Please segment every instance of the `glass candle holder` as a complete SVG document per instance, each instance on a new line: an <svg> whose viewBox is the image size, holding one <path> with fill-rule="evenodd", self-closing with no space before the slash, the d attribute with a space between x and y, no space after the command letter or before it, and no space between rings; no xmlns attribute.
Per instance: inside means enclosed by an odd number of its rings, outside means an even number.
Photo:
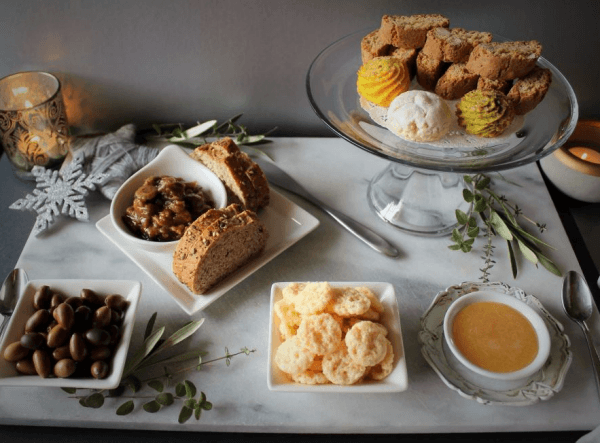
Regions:
<svg viewBox="0 0 600 443"><path fill-rule="evenodd" d="M59 80L51 74L43 72L21 72L0 79L0 132L1 140L4 150L17 172L26 173L36 165L50 167L60 164L68 152L69 147L68 124Z"/></svg>

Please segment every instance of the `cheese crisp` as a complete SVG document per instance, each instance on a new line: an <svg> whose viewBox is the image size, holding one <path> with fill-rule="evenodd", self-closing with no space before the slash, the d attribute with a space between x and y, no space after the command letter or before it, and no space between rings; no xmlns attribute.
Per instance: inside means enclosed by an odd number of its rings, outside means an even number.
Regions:
<svg viewBox="0 0 600 443"><path fill-rule="evenodd" d="M323 384L351 385L366 379L379 381L388 376L393 370L394 357L393 348L390 341L386 338L388 331L385 326L378 322L384 311L384 306L376 295L366 287L348 287L334 288L326 282L292 283L282 289L283 298L274 304L274 311L279 323L279 330L282 342L276 351L274 359L275 365L295 382L308 385Z"/></svg>

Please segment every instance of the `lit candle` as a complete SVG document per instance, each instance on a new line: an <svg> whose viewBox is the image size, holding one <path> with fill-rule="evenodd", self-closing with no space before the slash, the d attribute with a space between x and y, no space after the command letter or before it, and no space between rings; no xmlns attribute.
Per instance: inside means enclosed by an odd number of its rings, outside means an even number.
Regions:
<svg viewBox="0 0 600 443"><path fill-rule="evenodd" d="M579 158L585 161L597 164L600 164L600 152L597 151L591 148L585 147L573 147L569 148L569 152Z"/></svg>

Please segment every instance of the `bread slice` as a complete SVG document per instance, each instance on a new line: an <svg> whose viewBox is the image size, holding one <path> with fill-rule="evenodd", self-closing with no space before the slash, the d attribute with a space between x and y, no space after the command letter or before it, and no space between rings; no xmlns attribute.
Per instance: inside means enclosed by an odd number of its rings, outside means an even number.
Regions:
<svg viewBox="0 0 600 443"><path fill-rule="evenodd" d="M434 91L436 84L449 65L441 60L428 57L421 51L418 54L416 62L416 71L417 81L426 91Z"/></svg>
<svg viewBox="0 0 600 443"><path fill-rule="evenodd" d="M552 75L549 69L537 67L524 77L516 81L506 96L512 102L516 115L523 115L534 109L543 99L549 89L552 79Z"/></svg>
<svg viewBox="0 0 600 443"><path fill-rule="evenodd" d="M472 72L478 74L483 77L496 80L510 80L523 77L529 73L535 66L536 62L540 55L542 50L542 45L533 39L532 41L498 42L484 43L477 45L471 53L467 65L467 69Z"/></svg>
<svg viewBox="0 0 600 443"><path fill-rule="evenodd" d="M480 76L478 80L476 89L483 90L494 90L499 91L505 94L508 93L512 85L512 81L504 80L494 80L483 77Z"/></svg>
<svg viewBox="0 0 600 443"><path fill-rule="evenodd" d="M194 294L203 294L216 284L245 264L264 250L268 236L267 229L254 212L249 210L244 210L239 204L232 204L226 208L209 210L190 225L177 245L173 257L172 269L179 281L187 286Z"/></svg>
<svg viewBox="0 0 600 443"><path fill-rule="evenodd" d="M379 28L370 33L365 36L361 41L361 55L362 63L365 63L376 57L384 56L389 55L390 49L392 48L391 45L382 42L379 38Z"/></svg>
<svg viewBox="0 0 600 443"><path fill-rule="evenodd" d="M247 154L241 151L234 141L230 137L225 137L214 142L199 146L191 153L191 157L205 165L221 179L226 187L230 203L238 203L255 212L259 209L268 205L270 197L269 185L266 176L257 164L251 160Z"/></svg>
<svg viewBox="0 0 600 443"><path fill-rule="evenodd" d="M427 36L427 32L431 29L438 27L449 27L449 19L439 14L419 14L410 16L388 15L383 15L379 35L380 40L384 43L388 43L397 48L407 48L418 49L424 46Z"/></svg>
<svg viewBox="0 0 600 443"><path fill-rule="evenodd" d="M438 27L428 31L425 44L422 50L428 57L440 59L446 62L457 63L466 63L473 48L482 43L488 43L492 41L492 34L487 32L470 31L460 28L455 28L449 29L442 27Z"/></svg>
<svg viewBox="0 0 600 443"><path fill-rule="evenodd" d="M446 100L455 100L460 98L468 92L476 88L479 76L468 71L467 71L465 63L454 63L449 67L438 81L435 87L435 93Z"/></svg>
<svg viewBox="0 0 600 443"><path fill-rule="evenodd" d="M389 55L393 57L401 59L406 65L408 69L411 81L413 79L416 73L416 61L418 52L416 49L402 48L395 48L391 47L392 49Z"/></svg>

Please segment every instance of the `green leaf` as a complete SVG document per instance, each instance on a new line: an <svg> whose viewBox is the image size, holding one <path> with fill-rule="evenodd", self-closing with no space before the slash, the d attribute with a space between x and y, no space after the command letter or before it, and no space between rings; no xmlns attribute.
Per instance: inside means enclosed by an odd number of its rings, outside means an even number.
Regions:
<svg viewBox="0 0 600 443"><path fill-rule="evenodd" d="M540 253L535 253L539 260L539 263L545 268L552 273L560 277L562 276L562 273L558 267L548 258L542 254Z"/></svg>
<svg viewBox="0 0 600 443"><path fill-rule="evenodd" d="M464 174L463 179L466 182L464 183L470 184L474 181L473 180L472 176L466 175L465 176Z"/></svg>
<svg viewBox="0 0 600 443"><path fill-rule="evenodd" d="M155 400L151 400L153 401L148 402L143 405L143 409L147 412L152 413L158 412L161 408L161 405Z"/></svg>
<svg viewBox="0 0 600 443"><path fill-rule="evenodd" d="M154 312L147 323L144 335L144 340L145 340L149 337L152 332L157 316L157 312Z"/></svg>
<svg viewBox="0 0 600 443"><path fill-rule="evenodd" d="M202 409L200 405L198 403L194 409L194 413L196 420L199 420L201 416Z"/></svg>
<svg viewBox="0 0 600 443"><path fill-rule="evenodd" d="M137 368L137 367L142 361L152 350L163 334L166 327L163 326L145 340L141 348L136 351L132 357L128 360L123 372L126 377Z"/></svg>
<svg viewBox="0 0 600 443"><path fill-rule="evenodd" d="M462 237L459 230L456 228L454 228L452 232L452 234L451 239L456 242L458 243L462 241Z"/></svg>
<svg viewBox="0 0 600 443"><path fill-rule="evenodd" d="M471 251L472 248L471 245L464 243L460 245L460 247L462 251L466 253Z"/></svg>
<svg viewBox="0 0 600 443"><path fill-rule="evenodd" d="M529 261L535 264L539 263L538 262L538 259L536 253L532 250L524 243L519 239L517 239L519 247L520 250L525 258Z"/></svg>
<svg viewBox="0 0 600 443"><path fill-rule="evenodd" d="M451 244L453 245L449 245L448 248L455 251L460 250L461 248L459 244Z"/></svg>
<svg viewBox="0 0 600 443"><path fill-rule="evenodd" d="M489 220L492 225L497 233L499 235L503 238L508 241L513 241L513 236L503 219L499 216L497 212L492 210L490 214L490 218Z"/></svg>
<svg viewBox="0 0 600 443"><path fill-rule="evenodd" d="M160 405L167 406L173 404L174 400L173 394L169 393L160 393L162 394L158 394L155 398L156 402L160 404Z"/></svg>
<svg viewBox="0 0 600 443"><path fill-rule="evenodd" d="M479 227L475 226L476 227L470 227L467 231L467 235L471 238L477 238L477 237L479 234Z"/></svg>
<svg viewBox="0 0 600 443"><path fill-rule="evenodd" d="M533 242L547 247L551 249L555 250L556 248L549 244L545 242L530 234L519 226L515 226L515 229L524 237Z"/></svg>
<svg viewBox="0 0 600 443"><path fill-rule="evenodd" d="M87 397L84 397L79 399L79 404L84 407L88 407L86 400Z"/></svg>
<svg viewBox="0 0 600 443"><path fill-rule="evenodd" d="M178 418L178 422L181 424L185 423L192 415L193 413L193 409L191 409L185 406L183 406L181 410Z"/></svg>
<svg viewBox="0 0 600 443"><path fill-rule="evenodd" d="M476 197L475 202L473 209L474 212L480 213L486 210L488 206L487 200L483 198L477 198Z"/></svg>
<svg viewBox="0 0 600 443"><path fill-rule="evenodd" d="M462 194L463 194L463 198L466 202L470 203L473 202L474 198L474 196L472 192L468 189L463 189Z"/></svg>
<svg viewBox="0 0 600 443"><path fill-rule="evenodd" d="M135 406L133 400L129 400L121 405L116 411L116 414L122 416L127 415L133 411Z"/></svg>
<svg viewBox="0 0 600 443"><path fill-rule="evenodd" d="M455 212L456 218L458 222L460 225L464 225L468 223L468 217L466 213L459 209L456 209Z"/></svg>
<svg viewBox="0 0 600 443"><path fill-rule="evenodd" d="M206 401L202 403L202 408L205 410L211 410L213 406L212 402Z"/></svg>
<svg viewBox="0 0 600 443"><path fill-rule="evenodd" d="M471 216L470 215L468 222L469 227L476 227L477 225L477 221L475 217Z"/></svg>
<svg viewBox="0 0 600 443"><path fill-rule="evenodd" d="M486 176L482 176L484 177L479 181L476 184L476 189L481 191L488 187L491 181L490 177Z"/></svg>
<svg viewBox="0 0 600 443"><path fill-rule="evenodd" d="M197 404L196 400L192 398L189 398L184 401L184 406L189 407L187 408L193 409L195 408Z"/></svg>
<svg viewBox="0 0 600 443"><path fill-rule="evenodd" d="M96 409L102 407L104 403L104 395L100 393L94 393L85 398L85 402L86 406L92 408Z"/></svg>
<svg viewBox="0 0 600 443"><path fill-rule="evenodd" d="M181 342L195 333L202 324L204 323L205 319L203 318L197 321L191 321L181 328L174 333L159 346L155 351L152 359L149 359L148 365L154 364L154 358L158 353L163 351Z"/></svg>
<svg viewBox="0 0 600 443"><path fill-rule="evenodd" d="M130 388L130 390L134 393L138 392L142 387L142 384L139 378L134 375L130 375L124 379L123 382L126 386Z"/></svg>
<svg viewBox="0 0 600 443"><path fill-rule="evenodd" d="M65 392L69 394L75 394L76 392L76 388L72 388L62 387L60 388Z"/></svg>
<svg viewBox="0 0 600 443"><path fill-rule="evenodd" d="M186 394L186 389L184 384L180 382L181 383L177 383L175 390L177 396L180 397L184 397Z"/></svg>
<svg viewBox="0 0 600 443"><path fill-rule="evenodd" d="M155 359L156 352L141 365L140 368L147 368L154 365L158 364L162 364L164 365L169 364L178 363L192 359L199 358L208 354L208 352L200 350L194 350L188 352L171 357L166 357L162 359Z"/></svg>
<svg viewBox="0 0 600 443"><path fill-rule="evenodd" d="M148 382L148 386L149 386L158 392L163 392L164 388L164 386L162 382L158 380L152 380Z"/></svg>
<svg viewBox="0 0 600 443"><path fill-rule="evenodd" d="M184 383L186 392L186 396L189 398L193 398L196 394L197 391L195 386L191 381L187 380L185 380Z"/></svg>
<svg viewBox="0 0 600 443"><path fill-rule="evenodd" d="M518 277L517 276L517 264L515 255L512 246L511 242L507 240L507 244L510 262L511 269L513 277L514 278Z"/></svg>

